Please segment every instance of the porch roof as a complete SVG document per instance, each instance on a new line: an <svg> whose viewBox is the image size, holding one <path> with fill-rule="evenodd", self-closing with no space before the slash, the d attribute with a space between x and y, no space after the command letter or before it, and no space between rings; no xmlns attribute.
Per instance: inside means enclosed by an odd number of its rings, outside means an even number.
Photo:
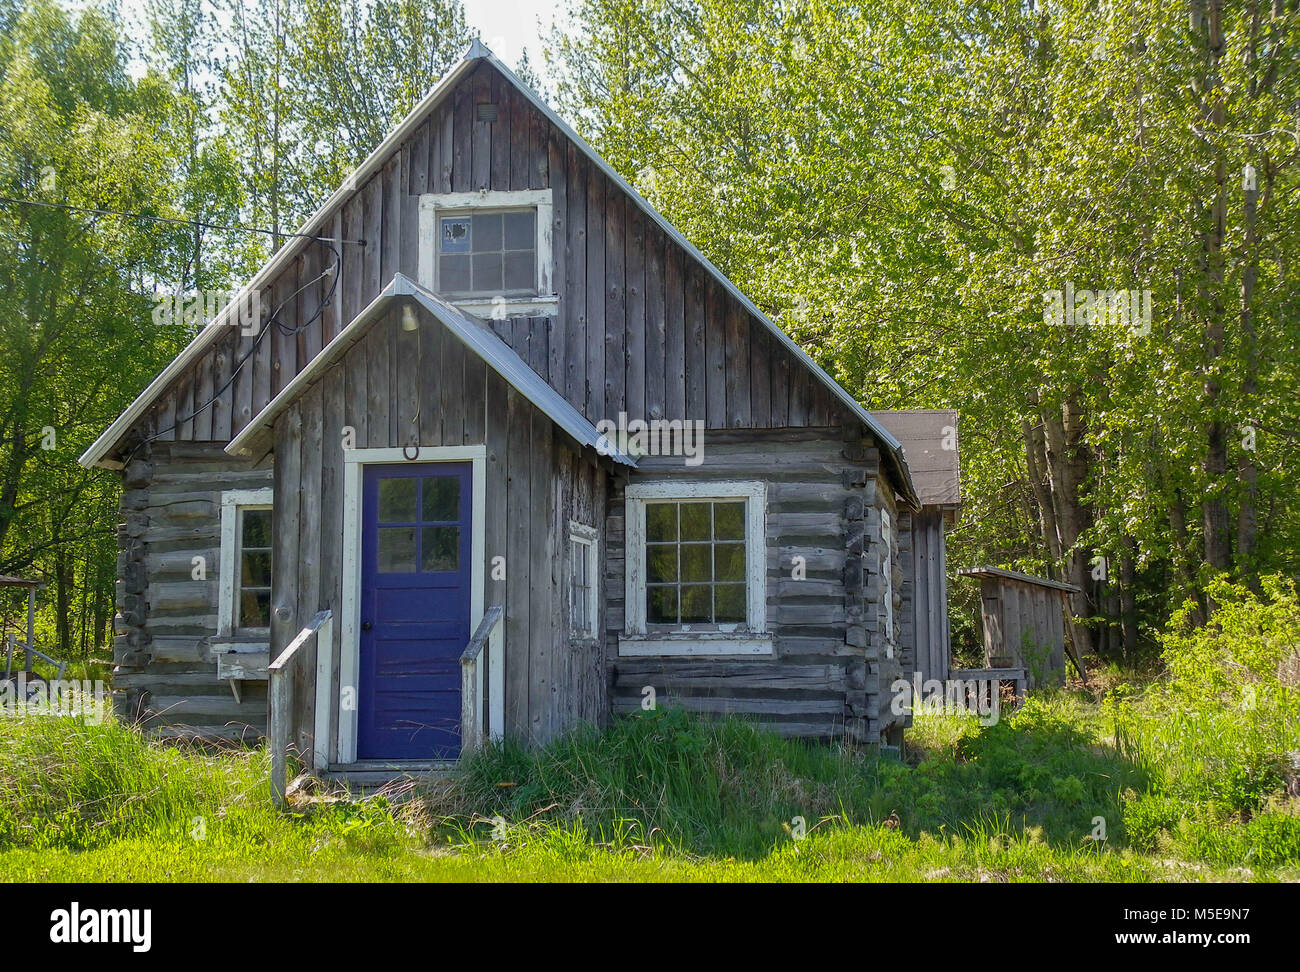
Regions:
<svg viewBox="0 0 1300 972"><path fill-rule="evenodd" d="M371 303L340 331L304 369L268 403L226 447L226 452L235 455L249 455L270 442L276 418L323 376L324 372L365 334L370 325L396 306L414 304L428 313L581 446L591 447L630 467L636 467L636 461L602 436L592 424L521 359L516 352L475 318L421 286L399 272Z"/></svg>

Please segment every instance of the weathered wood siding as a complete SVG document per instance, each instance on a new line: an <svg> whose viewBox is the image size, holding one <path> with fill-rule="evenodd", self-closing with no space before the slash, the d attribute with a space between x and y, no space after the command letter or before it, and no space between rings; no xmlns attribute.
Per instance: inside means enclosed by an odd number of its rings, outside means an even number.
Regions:
<svg viewBox="0 0 1300 972"><path fill-rule="evenodd" d="M510 340L544 345L538 356L526 355L537 371L593 422L625 411L632 417L704 419L709 428L824 427L836 423L840 406L828 389L661 229L497 71L485 62L463 81L372 178L365 182L327 221L334 235L353 241L342 245L337 289L332 302L315 320L329 281L312 281L337 261L325 243L290 241L299 255L263 295L263 312L297 334L272 326L259 343L233 326L155 405L144 425L165 440L227 440L239 431L400 271L416 279L418 264L418 203L420 194L488 190L553 190L554 287L559 299L556 315L519 329L506 322ZM499 108L496 122L476 121L475 103L491 101ZM245 355L249 359L214 404L191 417L222 386Z"/></svg>
<svg viewBox="0 0 1300 972"><path fill-rule="evenodd" d="M910 574L913 601L907 614L910 623L914 626L915 664L923 679L945 680L949 677L950 657L950 633L946 602L947 570L943 512L937 508L928 507L912 517L911 541L913 552Z"/></svg>
<svg viewBox="0 0 1300 972"><path fill-rule="evenodd" d="M1063 682L1065 675L1065 593L1055 589L999 577L985 577L981 583L981 611L986 660L990 668L1025 668L1029 688Z"/></svg>
<svg viewBox="0 0 1300 972"><path fill-rule="evenodd" d="M704 460L699 467L684 467L680 458L644 457L628 481L760 480L766 483L767 624L774 638L775 654L767 657L620 657L618 645L625 618L625 483L614 484L606 519L607 659L614 713L630 712L640 708L645 686L654 687L657 704L716 714L735 713L758 718L782 734L819 737L846 735L865 742L878 740L883 727L879 710L898 662L887 658L880 595L880 508L893 509L892 490L882 488L878 450L858 433L829 428L776 431L718 431L705 436ZM803 557L807 576L797 581L792 573L796 557Z"/></svg>
<svg viewBox="0 0 1300 972"><path fill-rule="evenodd" d="M399 314L380 320L275 423L276 547L273 571L273 655L319 610L328 609L340 617L342 597L343 527L343 435L350 429L357 448L392 448L410 444L416 435L421 446L486 445L485 607L500 604L505 608L505 731L528 740L545 741L575 721L599 719L605 707L598 648L569 640L566 566L568 519L592 521L603 512L606 473L591 451L582 456L553 423L437 323L422 314L418 332L402 331ZM314 696L304 691L294 696L297 745L309 752L314 732ZM342 624L334 625L334 673L340 672ZM493 571L493 560L504 557L504 577ZM303 658L304 671L314 671L315 654ZM330 738L338 737L335 711Z"/></svg>
<svg viewBox="0 0 1300 972"><path fill-rule="evenodd" d="M234 739L263 733L266 725L266 682L244 681L238 703L228 682L217 678L217 661L211 649L217 630L221 491L271 486L270 462L253 463L232 459L215 443L156 443L141 450L125 470L120 523L113 688L118 713L162 734ZM195 579L195 557L202 557L202 579ZM251 639L222 636L222 643Z"/></svg>

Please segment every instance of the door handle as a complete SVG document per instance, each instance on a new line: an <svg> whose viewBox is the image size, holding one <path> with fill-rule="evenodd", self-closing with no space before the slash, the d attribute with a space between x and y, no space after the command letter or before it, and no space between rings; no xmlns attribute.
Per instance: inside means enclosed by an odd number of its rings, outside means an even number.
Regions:
<svg viewBox="0 0 1300 972"><path fill-rule="evenodd" d="M368 620L364 620L361 625L361 629L364 631L370 631L372 628L372 623Z"/></svg>

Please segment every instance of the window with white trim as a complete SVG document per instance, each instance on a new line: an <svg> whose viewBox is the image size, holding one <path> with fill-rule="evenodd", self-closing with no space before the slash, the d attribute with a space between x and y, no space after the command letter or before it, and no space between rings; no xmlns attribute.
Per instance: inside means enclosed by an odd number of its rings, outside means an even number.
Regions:
<svg viewBox="0 0 1300 972"><path fill-rule="evenodd" d="M598 637L598 585L597 581L598 561L597 533L594 528L570 521L569 530L570 591L570 626L572 638L589 639Z"/></svg>
<svg viewBox="0 0 1300 972"><path fill-rule="evenodd" d="M552 252L553 214L551 189L518 191L488 191L421 195L419 283L472 312L495 317L543 311L554 308Z"/></svg>
<svg viewBox="0 0 1300 972"><path fill-rule="evenodd" d="M218 626L220 636L246 635L268 637L270 628L272 549L272 489L230 490L222 493Z"/></svg>
<svg viewBox="0 0 1300 972"><path fill-rule="evenodd" d="M885 618L884 628L887 656L892 659L894 652L894 646L893 557L894 544L890 514L887 509L881 508L881 534L880 565L882 581L881 587Z"/></svg>
<svg viewBox="0 0 1300 972"><path fill-rule="evenodd" d="M626 625L619 654L770 654L773 647L766 628L766 583L765 484L758 482L691 483L633 483L626 488L627 516Z"/></svg>

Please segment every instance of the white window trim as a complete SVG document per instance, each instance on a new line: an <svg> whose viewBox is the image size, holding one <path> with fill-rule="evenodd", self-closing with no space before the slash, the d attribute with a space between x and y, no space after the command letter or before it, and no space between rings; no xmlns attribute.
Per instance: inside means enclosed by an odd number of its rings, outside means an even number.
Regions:
<svg viewBox="0 0 1300 972"><path fill-rule="evenodd" d="M694 482L667 481L634 483L626 487L625 552L625 631L618 641L620 656L655 655L772 655L775 647L766 625L766 484L762 482ZM646 502L654 500L722 500L746 498L746 554L747 616L745 625L733 631L720 631L712 628L694 631L687 625L676 631L648 633L646 615Z"/></svg>
<svg viewBox="0 0 1300 972"><path fill-rule="evenodd" d="M894 631L893 576L893 564L894 542L891 517L888 510L882 507L880 511L881 517L881 552L880 556L882 581L881 588L885 619L884 631L887 657L892 659L894 655L895 636Z"/></svg>
<svg viewBox="0 0 1300 972"><path fill-rule="evenodd" d="M470 632L475 631L484 614L486 478L486 445L469 446L421 447L415 461L401 448L344 449L343 561L342 568L341 631L339 676L340 696L350 689L355 703L359 667L359 608L361 597L361 545L363 477L364 465L408 462L472 462L471 583ZM357 762L358 703L343 708L340 698L330 699L333 676L333 652L317 652L316 732L319 740L327 737L331 709L339 711L336 761L345 765ZM488 658L488 730L491 739L500 739L504 728L504 687L502 650Z"/></svg>
<svg viewBox="0 0 1300 972"><path fill-rule="evenodd" d="M235 621L235 591L237 584L237 564L239 545L239 512L246 508L273 509L273 488L267 487L258 489L225 490L221 495L220 542L218 576L218 624L217 637L222 638L233 638L238 630ZM256 651L269 649L269 629L265 642L242 642L223 646L230 650ZM253 629L258 635L264 629Z"/></svg>
<svg viewBox="0 0 1300 972"><path fill-rule="evenodd" d="M568 527L568 537L570 544L577 543L582 549L582 554L586 559L588 571L589 587L587 591L587 616L590 621L590 627L585 630L578 630L573 627L573 601L574 593L571 575L569 586L571 636L578 639L589 640L599 638L599 578L598 531L593 527L570 520ZM570 568L571 572L575 565L571 564Z"/></svg>
<svg viewBox="0 0 1300 972"><path fill-rule="evenodd" d="M483 316L553 313L558 304L553 285L553 212L552 189L537 190L507 191L483 190L476 192L437 194L421 194L419 205L419 246L418 279L420 284L435 293L440 293L437 269L437 221L439 212L479 209L536 208L537 297L460 298L453 301L458 307Z"/></svg>

